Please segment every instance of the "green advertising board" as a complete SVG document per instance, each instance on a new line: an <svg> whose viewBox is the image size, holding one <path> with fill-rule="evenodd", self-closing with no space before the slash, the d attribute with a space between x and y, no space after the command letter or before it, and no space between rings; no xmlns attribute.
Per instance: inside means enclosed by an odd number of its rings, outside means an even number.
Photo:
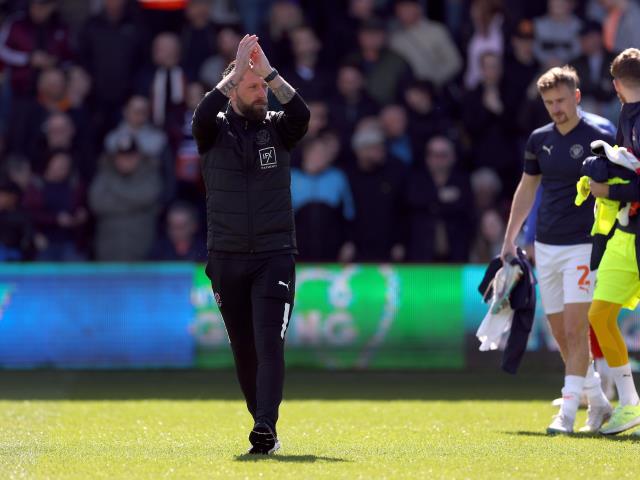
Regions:
<svg viewBox="0 0 640 480"><path fill-rule="evenodd" d="M464 367L464 339L462 269L454 267L440 267L373 265L340 266L323 264L298 266L297 272L295 304L287 336L287 362L289 366L335 368L432 368L455 369ZM190 329L196 341L196 366L204 367L232 366L232 359L222 319L211 293L210 283L202 268L196 268L192 293L195 317Z"/></svg>

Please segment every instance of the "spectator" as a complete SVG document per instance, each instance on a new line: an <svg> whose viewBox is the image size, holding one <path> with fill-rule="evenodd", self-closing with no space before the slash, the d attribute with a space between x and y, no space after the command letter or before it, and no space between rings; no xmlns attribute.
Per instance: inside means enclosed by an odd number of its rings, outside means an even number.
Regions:
<svg viewBox="0 0 640 480"><path fill-rule="evenodd" d="M581 55L572 63L580 79L581 104L584 109L592 113L601 114L611 117L609 104L614 103L614 109L619 110L618 100L613 86L609 69L615 55L605 50L602 38L602 26L596 22L587 22L580 31Z"/></svg>
<svg viewBox="0 0 640 480"><path fill-rule="evenodd" d="M412 150L414 158L424 158L424 149L427 140L436 135L444 135L453 138L457 137L457 131L454 127L452 119L440 103L431 84L427 82L416 81L408 86L404 94L404 103L408 112L409 134L412 144Z"/></svg>
<svg viewBox="0 0 640 480"><path fill-rule="evenodd" d="M205 61L216 53L216 44L217 30L210 17L211 0L190 0L187 4L185 12L187 22L181 32L182 64L187 79L191 82L198 80L201 67Z"/></svg>
<svg viewBox="0 0 640 480"><path fill-rule="evenodd" d="M507 116L513 119L517 118L520 110L527 97L527 92L531 91L534 98L538 98L535 82L540 71L540 67L533 53L534 38L533 23L528 20L522 20L517 25L511 36L511 48L504 60L504 74L503 91ZM522 148L531 129L520 132L524 138Z"/></svg>
<svg viewBox="0 0 640 480"><path fill-rule="evenodd" d="M100 144L107 132L117 124L121 107L133 92L134 80L141 66L147 62L149 38L146 29L135 21L133 15L127 5L127 0L104 0L104 10L88 19L81 29L78 40L80 60L83 67L93 79L92 99L93 121L97 135L97 140Z"/></svg>
<svg viewBox="0 0 640 480"><path fill-rule="evenodd" d="M578 36L581 26L581 22L573 13L575 6L574 0L548 0L548 12L545 16L536 18L534 22L535 41L534 46L534 52L537 60L545 69L566 64L575 58L580 54L580 46Z"/></svg>
<svg viewBox="0 0 640 480"><path fill-rule="evenodd" d="M183 261L202 262L207 260L206 241L200 233L197 210L190 204L183 202L176 202L169 207L166 218L166 230L154 246L150 256L150 260L167 261Z"/></svg>
<svg viewBox="0 0 640 480"><path fill-rule="evenodd" d="M636 1L630 0L600 0L601 5L606 9L606 16L603 27L603 38L606 49L611 53L617 54L627 48L636 47L640 44L640 30L637 25L640 25L640 6Z"/></svg>
<svg viewBox="0 0 640 480"><path fill-rule="evenodd" d="M69 106L66 96L67 83L64 74L60 69L51 68L41 73L38 79L37 90L37 95L29 99L25 98L15 105L12 124L9 131L9 147L11 151L25 153L32 151L36 139L42 133L43 125L50 113L65 111Z"/></svg>
<svg viewBox="0 0 640 480"><path fill-rule="evenodd" d="M43 173L52 152L62 150L68 151L73 160L74 169L78 171L86 182L95 174L95 160L93 152L93 146L90 142L90 138L78 135L76 128L70 116L61 112L54 112L46 118L39 136L35 138L31 151L31 159L34 170L39 173Z"/></svg>
<svg viewBox="0 0 640 480"><path fill-rule="evenodd" d="M467 46L467 67L464 78L464 84L466 89L470 90L475 88L480 81L480 56L487 51L493 51L502 55L504 41L502 29L504 19L502 13L501 5L495 0L473 0L470 11L474 32Z"/></svg>
<svg viewBox="0 0 640 480"><path fill-rule="evenodd" d="M200 169L200 157L197 150L197 146L193 137L191 125L193 116L195 109L202 99L205 93L204 87L195 81L187 87L186 105L187 107L184 113L182 137L177 150L175 166L175 175L177 183L177 197L190 202L195 205L205 205L205 194Z"/></svg>
<svg viewBox="0 0 640 480"><path fill-rule="evenodd" d="M119 139L116 154L107 156L89 191L89 204L96 217L96 228L95 247L97 261L140 261L147 258L154 243L159 200L161 196L161 179L156 167L139 151L133 138L126 136Z"/></svg>
<svg viewBox="0 0 640 480"><path fill-rule="evenodd" d="M315 33L310 27L304 25L293 28L289 33L290 42L290 47L293 53L293 66L285 75L302 95L306 100L316 100L327 96L330 83L330 79L323 69L319 66L319 56L322 46Z"/></svg>
<svg viewBox="0 0 640 480"><path fill-rule="evenodd" d="M392 49L401 56L411 65L414 75L420 80L427 80L431 82L437 87L441 87L452 80L460 73L462 66L462 59L449 33L443 25L426 19L423 13L422 6L418 0L400 0L395 3L395 14L398 21L398 30L393 33L390 44Z"/></svg>
<svg viewBox="0 0 640 480"><path fill-rule="evenodd" d="M408 121L406 109L402 105L394 104L389 104L383 108L380 114L380 122L386 138L385 142L387 150L391 156L400 160L407 166L412 165L413 161L412 143L408 131Z"/></svg>
<svg viewBox="0 0 640 480"><path fill-rule="evenodd" d="M365 90L363 73L356 64L345 64L338 68L335 92L329 103L329 109L330 123L340 135L341 144L345 145L349 144L356 124L364 117L377 115L380 107Z"/></svg>
<svg viewBox="0 0 640 480"><path fill-rule="evenodd" d="M266 31L259 33L260 43L265 53L273 65L277 65L280 70L284 71L293 67L289 36L290 32L295 28L302 26L305 22L303 10L298 3L287 0L275 0L271 5L268 16L268 22L266 25Z"/></svg>
<svg viewBox="0 0 640 480"><path fill-rule="evenodd" d="M204 83L205 87L209 90L216 86L222 77L222 73L229 63L235 59L239 43L242 37L237 27L231 26L225 26L219 28L216 38L216 44L217 54L208 58L203 64L200 70L199 75L200 81Z"/></svg>
<svg viewBox="0 0 640 480"><path fill-rule="evenodd" d="M379 19L372 19L360 26L358 33L358 51L347 57L347 62L357 65L360 70L365 73L365 84L367 92L378 104L385 104L395 101L398 96L402 84L413 77L409 66L402 57L388 48L387 41L386 25Z"/></svg>
<svg viewBox="0 0 640 480"><path fill-rule="evenodd" d="M166 134L160 129L150 123L150 108L148 99L140 95L134 95L128 101L123 109L123 119L116 129L110 132L105 139L105 148L107 152L114 153L117 148L118 139L123 136L129 135L133 136L140 151L144 155L151 158L158 158L168 153L168 142Z"/></svg>
<svg viewBox="0 0 640 480"><path fill-rule="evenodd" d="M73 55L70 44L70 33L68 28L59 18L57 13L58 5L57 0L30 0L27 12L23 14L18 14L5 22L0 33L0 60L10 68L12 94L22 97L32 95L35 91L38 74L43 70L57 66L71 60Z"/></svg>
<svg viewBox="0 0 640 480"><path fill-rule="evenodd" d="M352 145L356 155L355 165L350 166L348 174L353 195L356 214L352 232L353 243L346 246L341 253L341 261L349 262L354 259L358 261L401 261L405 255L403 245L403 219L401 202L406 178L406 169L401 162L389 157L384 145L384 134L376 119L371 120L366 118L359 123L353 136Z"/></svg>
<svg viewBox="0 0 640 480"><path fill-rule="evenodd" d="M0 178L0 261L20 261L28 259L33 249L33 232L31 223L28 214L20 207L21 201L21 192L20 187L13 182L6 178Z"/></svg>
<svg viewBox="0 0 640 480"><path fill-rule="evenodd" d="M460 263L468 261L470 241L473 235L473 200L468 175L456 169L456 154L452 141L445 137L437 136L427 142L424 167L416 170L409 178L405 194L408 222L407 260L417 262L447 262Z"/></svg>
<svg viewBox="0 0 640 480"><path fill-rule="evenodd" d="M51 153L42 178L35 178L27 192L25 200L25 206L34 222L36 230L45 240L36 259L43 261L80 261L86 258L85 254L81 251L81 243L88 218L86 207L85 190L79 178L73 172L73 160L68 152L61 150Z"/></svg>
<svg viewBox="0 0 640 480"><path fill-rule="evenodd" d="M186 80L183 69L180 65L180 45L178 37L172 33L164 32L154 38L152 48L152 66L148 68L141 74L138 93L144 96L149 96L151 103L151 113L152 123L159 128L163 128L170 134L170 144L172 134L176 134L176 130L180 130L181 125L179 119L184 107Z"/></svg>
<svg viewBox="0 0 640 480"><path fill-rule="evenodd" d="M485 166L492 168L507 182L506 187L507 192L512 192L517 182L521 168L520 163L517 159L516 145L513 136L513 119L508 117L501 88L502 70L502 59L497 53L487 52L481 58L482 82L476 89L465 96L463 116L463 120L471 140L472 154L472 163L474 168Z"/></svg>
<svg viewBox="0 0 640 480"><path fill-rule="evenodd" d="M472 172L470 180L473 193L475 199L474 203L476 211L480 212L484 212L488 210L498 208L498 200L502 191L502 183L499 177L495 171L487 167L482 167Z"/></svg>
<svg viewBox="0 0 640 480"><path fill-rule="evenodd" d="M487 264L494 258L500 255L506 226L504 220L495 209L484 211L481 216L479 229L470 256L470 261L474 263Z"/></svg>
<svg viewBox="0 0 640 480"><path fill-rule="evenodd" d="M315 100L308 102L310 113L310 119L308 129L306 134L307 138L313 138L318 136L328 126L329 122L328 118L329 112L327 104L323 101L319 100Z"/></svg>
<svg viewBox="0 0 640 480"><path fill-rule="evenodd" d="M3 167L0 171L0 178L4 177L14 183L19 187L22 194L26 193L27 189L30 185L32 180L32 172L29 160L23 156L15 154L6 157L3 163Z"/></svg>
<svg viewBox="0 0 640 480"><path fill-rule="evenodd" d="M312 137L303 146L302 168L292 168L292 199L295 217L298 247L301 261L336 261L347 238L347 223L354 219L354 208L352 195L346 175L340 170L331 166L335 158L335 153L323 138Z"/></svg>
<svg viewBox="0 0 640 480"><path fill-rule="evenodd" d="M343 0L339 0L332 5L328 2L316 2L319 3L328 3L329 18L327 18L327 28L319 31L325 31L326 33L322 39L323 43L326 47L326 54L330 59L332 64L337 65L342 61L345 54L344 50L345 46L352 46L357 44L357 33L360 26L372 19L376 16L376 0L347 0L346 13L337 15L335 13L339 6L344 5Z"/></svg>
<svg viewBox="0 0 640 480"><path fill-rule="evenodd" d="M67 81L66 96L71 108L78 109L84 109L86 106L86 101L91 91L92 85L92 79L82 67L75 65L69 68L67 76Z"/></svg>

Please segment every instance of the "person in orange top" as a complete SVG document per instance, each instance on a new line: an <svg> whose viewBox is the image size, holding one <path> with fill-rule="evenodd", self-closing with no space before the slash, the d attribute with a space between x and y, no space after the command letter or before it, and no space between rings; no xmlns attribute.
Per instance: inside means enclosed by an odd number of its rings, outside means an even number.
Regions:
<svg viewBox="0 0 640 480"><path fill-rule="evenodd" d="M609 52L618 53L627 48L636 46L640 44L640 31L637 27L640 22L640 6L635 1L627 0L600 0L601 5L606 9L607 15L603 24L603 31L604 45Z"/></svg>

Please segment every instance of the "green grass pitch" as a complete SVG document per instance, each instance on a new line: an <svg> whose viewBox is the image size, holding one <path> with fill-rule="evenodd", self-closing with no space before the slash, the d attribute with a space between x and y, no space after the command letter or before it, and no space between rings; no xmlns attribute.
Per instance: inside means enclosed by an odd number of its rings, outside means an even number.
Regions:
<svg viewBox="0 0 640 480"><path fill-rule="evenodd" d="M562 375L523 374L513 378L505 374L427 373L289 372L279 428L283 448L276 456L255 458L245 455L250 421L231 372L0 372L0 479L316 479L368 479L563 478L610 479L638 478L640 463L640 438L624 434L610 439L594 436L548 437L543 433L555 411L549 403L559 391ZM586 412L580 411L577 427L583 424Z"/></svg>

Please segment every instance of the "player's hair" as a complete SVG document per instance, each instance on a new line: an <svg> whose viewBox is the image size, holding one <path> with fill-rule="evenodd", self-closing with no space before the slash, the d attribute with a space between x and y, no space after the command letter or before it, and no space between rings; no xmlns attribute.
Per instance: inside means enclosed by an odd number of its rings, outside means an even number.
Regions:
<svg viewBox="0 0 640 480"><path fill-rule="evenodd" d="M619 54L613 61L610 68L610 72L614 79L621 81L627 86L636 88L640 86L640 50L636 48L628 48Z"/></svg>
<svg viewBox="0 0 640 480"><path fill-rule="evenodd" d="M579 78L575 69L568 65L552 68L543 74L538 80L536 85L539 92L542 93L559 86L560 85L565 85L572 90L579 88Z"/></svg>
<svg viewBox="0 0 640 480"><path fill-rule="evenodd" d="M222 74L222 78L224 78L230 74L233 70L234 69L236 64L236 60L234 58L234 60L230 62L224 70Z"/></svg>

